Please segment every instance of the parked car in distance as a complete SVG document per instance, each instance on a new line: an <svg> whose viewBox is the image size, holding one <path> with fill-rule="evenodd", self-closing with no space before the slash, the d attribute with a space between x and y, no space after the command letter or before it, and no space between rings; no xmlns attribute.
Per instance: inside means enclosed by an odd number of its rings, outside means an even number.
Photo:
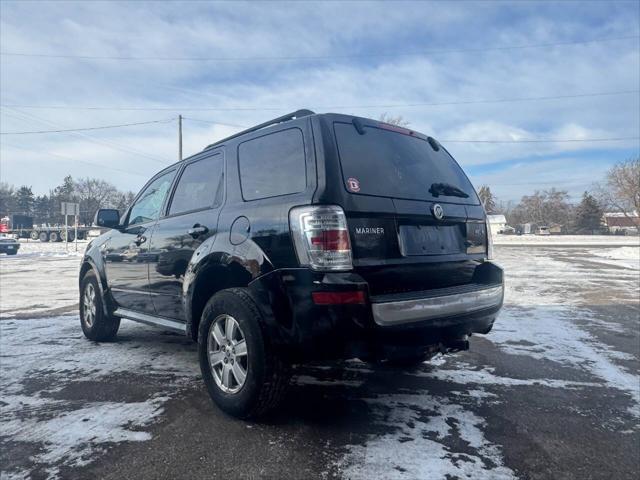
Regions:
<svg viewBox="0 0 640 480"><path fill-rule="evenodd" d="M537 231L536 234L539 235L550 235L550 231L549 227L545 226L539 226Z"/></svg>
<svg viewBox="0 0 640 480"><path fill-rule="evenodd" d="M223 411L241 418L257 417L276 407L286 389L292 365L318 360L355 358L407 369L437 354L468 349L468 335L489 333L503 301L503 271L491 261L492 243L485 212L469 179L444 147L434 139L414 131L365 118L301 110L257 126L210 145L201 152L159 172L143 188L125 213L108 208L97 211L95 225L112 229L88 243L79 276L81 327L86 337L97 342L115 339L122 318L180 332L198 342L199 362L210 397Z"/></svg>
<svg viewBox="0 0 640 480"><path fill-rule="evenodd" d="M498 234L507 235L514 235L516 234L516 230L515 228L508 225L505 225L498 233Z"/></svg>
<svg viewBox="0 0 640 480"><path fill-rule="evenodd" d="M18 240L12 236L4 233L0 233L0 253L4 253L8 255L16 255L20 247L20 244Z"/></svg>

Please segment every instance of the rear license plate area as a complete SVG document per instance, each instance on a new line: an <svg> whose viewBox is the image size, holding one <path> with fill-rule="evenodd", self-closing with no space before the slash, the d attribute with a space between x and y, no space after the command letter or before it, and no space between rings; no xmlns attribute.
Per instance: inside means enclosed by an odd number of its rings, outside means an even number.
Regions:
<svg viewBox="0 0 640 480"><path fill-rule="evenodd" d="M466 253L465 239L464 235L460 227L456 225L399 225L399 240L401 255L406 256L435 255L442 255Z"/></svg>

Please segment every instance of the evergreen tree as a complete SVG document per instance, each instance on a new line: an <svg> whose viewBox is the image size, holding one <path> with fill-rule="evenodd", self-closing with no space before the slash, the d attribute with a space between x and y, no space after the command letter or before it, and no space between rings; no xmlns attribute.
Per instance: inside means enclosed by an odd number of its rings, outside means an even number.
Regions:
<svg viewBox="0 0 640 480"><path fill-rule="evenodd" d="M34 217L34 223L39 224L48 222L50 218L52 212L50 199L46 194L41 196L37 196L34 203L33 215Z"/></svg>
<svg viewBox="0 0 640 480"><path fill-rule="evenodd" d="M15 213L20 213L26 215L30 215L33 213L34 199L35 201L34 195L30 186L22 185L16 193L16 206L19 211Z"/></svg>
<svg viewBox="0 0 640 480"><path fill-rule="evenodd" d="M15 190L13 186L6 183L0 182L0 217L14 213L16 209L15 202L16 201L15 194Z"/></svg>
<svg viewBox="0 0 640 480"><path fill-rule="evenodd" d="M594 197L587 192L584 192L582 200L575 210L575 217L574 221L576 231L583 233L592 233L600 228L603 211L602 209Z"/></svg>

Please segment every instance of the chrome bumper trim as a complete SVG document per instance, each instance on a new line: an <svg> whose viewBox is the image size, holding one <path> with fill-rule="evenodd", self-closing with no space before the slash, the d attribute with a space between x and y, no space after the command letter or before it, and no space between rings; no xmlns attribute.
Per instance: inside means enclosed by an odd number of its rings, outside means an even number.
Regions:
<svg viewBox="0 0 640 480"><path fill-rule="evenodd" d="M500 306L503 300L504 290L503 285L474 291L444 296L423 298L396 302L372 303L373 316L376 323L381 326L389 326L415 322L457 315L462 315L485 309Z"/></svg>

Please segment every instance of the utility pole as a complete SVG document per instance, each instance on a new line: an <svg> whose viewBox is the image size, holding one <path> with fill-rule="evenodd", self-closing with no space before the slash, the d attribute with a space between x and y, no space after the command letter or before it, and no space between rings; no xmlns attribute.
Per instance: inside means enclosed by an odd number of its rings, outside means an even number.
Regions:
<svg viewBox="0 0 640 480"><path fill-rule="evenodd" d="M179 160L180 162L183 158L182 136L182 115L178 115L178 136L179 156Z"/></svg>

